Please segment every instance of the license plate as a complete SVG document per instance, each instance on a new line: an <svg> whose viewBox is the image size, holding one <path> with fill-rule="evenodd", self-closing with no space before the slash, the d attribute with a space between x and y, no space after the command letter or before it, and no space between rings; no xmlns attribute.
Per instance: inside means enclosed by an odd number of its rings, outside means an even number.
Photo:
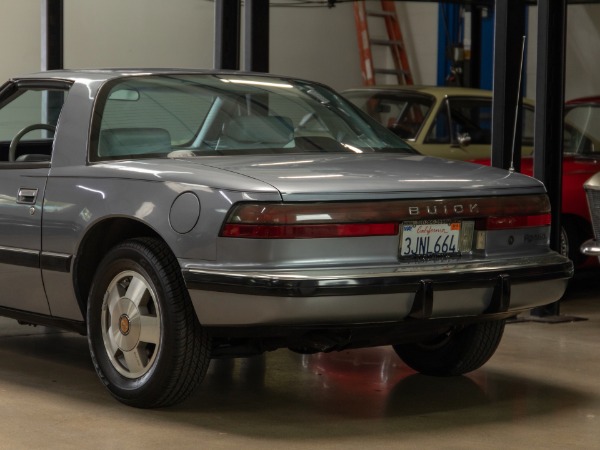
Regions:
<svg viewBox="0 0 600 450"><path fill-rule="evenodd" d="M402 225L402 231L400 239L399 252L400 256L404 257L417 256L440 256L453 255L460 252L460 248L461 222L443 222L431 221L429 222L404 222Z"/></svg>

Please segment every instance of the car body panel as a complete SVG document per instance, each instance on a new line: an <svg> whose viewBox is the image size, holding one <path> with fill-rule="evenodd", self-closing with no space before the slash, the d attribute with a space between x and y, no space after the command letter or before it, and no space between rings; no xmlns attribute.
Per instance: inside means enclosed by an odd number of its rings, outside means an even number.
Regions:
<svg viewBox="0 0 600 450"><path fill-rule="evenodd" d="M102 157L96 135L102 105L114 83L142 79L206 76L227 78L227 87L245 76L253 83L311 86L332 97L308 90L306 99L330 111L334 100L344 107L344 100L320 85L284 78L224 72L153 70L155 71L58 71L14 79L11 83L20 89L35 85L36 89L60 83L70 87L58 119L50 162L18 164L4 161L0 208L5 214L1 254L33 252L33 258L24 268L3 264L0 268L6 280L14 267L19 287L4 285L2 289L13 290L14 298L2 296L2 313L15 316L24 315L33 323L85 324L87 296L99 260L114 244L137 235L153 236L165 243L178 261L200 323L208 327L238 327L235 332L243 334L246 326L324 325L352 326L372 321L385 323L419 317L418 302L432 303L421 319L472 320L501 318L560 298L573 271L569 262L548 249L547 226L540 225L528 230L492 230L486 235L489 242L479 250L448 258L399 259L399 235L298 239L249 239L224 237L220 234L233 206L241 203L326 204L330 202L371 202L375 211L382 200L430 200L444 206L447 199L502 198L506 196L545 195L543 184L526 176L473 164L419 155L408 147L358 154L356 146L342 152L335 147L302 153L283 147L272 153L202 156L186 156L186 150L160 157ZM37 199L31 206L18 205L15 196L19 188L37 189ZM360 122L385 142L401 142L380 126Z"/></svg>
<svg viewBox="0 0 600 450"><path fill-rule="evenodd" d="M251 158L232 161L225 158L206 161L207 165L262 180L273 186L287 199L296 198L300 195L309 198L314 195L314 199L323 198L347 197L348 194L361 197L384 194L395 195L408 192L415 198L434 195L439 192L455 191L456 196L467 190L475 195L480 187L485 185L485 190L496 189L500 192L510 193L514 186L514 176L503 171L417 155L390 155L368 154L355 156L338 155L329 157L313 157L309 159L297 156L287 157ZM447 176L450 166L452 170L452 176ZM361 186L360 192L355 188Z"/></svg>
<svg viewBox="0 0 600 450"><path fill-rule="evenodd" d="M45 298L43 282L39 269L31 266L31 261L35 261L42 248L41 235L42 213L41 205L37 198L43 199L48 172L48 168L38 168L19 171L0 171L0 200L1 209L0 216L0 248L4 249L5 255L0 262L0 296L3 306L18 309L27 310L42 314L50 314L48 304ZM25 190L31 191L32 196L26 199L19 199L19 194Z"/></svg>

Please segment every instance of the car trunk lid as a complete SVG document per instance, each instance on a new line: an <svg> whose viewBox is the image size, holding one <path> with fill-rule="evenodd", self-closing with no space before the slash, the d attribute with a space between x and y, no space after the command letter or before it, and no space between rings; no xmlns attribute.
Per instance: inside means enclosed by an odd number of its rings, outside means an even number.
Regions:
<svg viewBox="0 0 600 450"><path fill-rule="evenodd" d="M418 155L377 154L347 155L339 154L323 156L319 155L259 156L196 159L202 164L262 181L271 185L279 191L284 199L299 200L305 198L342 199L346 197L356 198L375 196L379 198L396 197L400 194L414 198L420 198L444 196L448 197L521 194L535 192L543 192L543 186L540 182L519 174L485 166Z"/></svg>

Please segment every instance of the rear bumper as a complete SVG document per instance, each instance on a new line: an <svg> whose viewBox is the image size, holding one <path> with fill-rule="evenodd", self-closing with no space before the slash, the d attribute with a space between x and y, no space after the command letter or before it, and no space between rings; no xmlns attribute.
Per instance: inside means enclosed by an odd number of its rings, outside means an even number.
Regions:
<svg viewBox="0 0 600 450"><path fill-rule="evenodd" d="M553 302L561 298L574 271L571 261L555 253L532 257L508 259L491 263L451 263L422 266L418 264L381 268L356 268L344 270L276 270L264 272L212 270L188 266L182 271L200 322L207 326L234 326L363 323L451 317L469 317L521 311Z"/></svg>

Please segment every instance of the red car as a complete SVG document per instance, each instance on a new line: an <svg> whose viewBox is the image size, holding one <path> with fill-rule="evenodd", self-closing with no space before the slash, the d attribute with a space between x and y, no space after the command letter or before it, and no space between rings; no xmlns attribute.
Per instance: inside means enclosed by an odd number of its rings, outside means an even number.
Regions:
<svg viewBox="0 0 600 450"><path fill-rule="evenodd" d="M562 226L561 252L569 257L580 268L598 264L598 259L580 254L579 247L583 242L593 237L593 233L587 201L583 187L584 182L594 174L600 171L600 96L574 99L568 102L565 107L563 159L562 206L561 222ZM523 157L521 161L521 172L528 175L533 175L533 157ZM489 164L489 160L475 160L479 163Z"/></svg>

